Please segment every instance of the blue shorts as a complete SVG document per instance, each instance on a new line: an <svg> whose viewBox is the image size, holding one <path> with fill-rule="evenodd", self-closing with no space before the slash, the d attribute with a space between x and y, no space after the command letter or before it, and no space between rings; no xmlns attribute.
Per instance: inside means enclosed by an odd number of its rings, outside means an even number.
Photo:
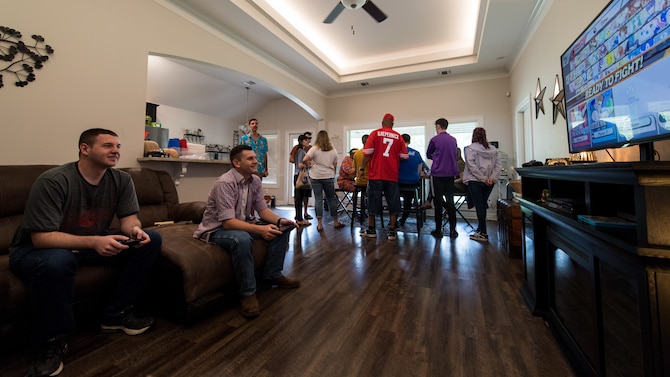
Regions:
<svg viewBox="0 0 670 377"><path fill-rule="evenodd" d="M386 181L382 180L369 180L368 185L368 210L370 215L381 215L383 210L382 201L382 192L386 199L390 215L396 215L402 213L399 196L399 186L397 182Z"/></svg>

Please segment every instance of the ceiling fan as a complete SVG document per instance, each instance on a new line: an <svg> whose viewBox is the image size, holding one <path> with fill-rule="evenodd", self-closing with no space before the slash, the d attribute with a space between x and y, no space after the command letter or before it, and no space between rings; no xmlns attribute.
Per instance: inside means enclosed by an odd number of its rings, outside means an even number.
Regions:
<svg viewBox="0 0 670 377"><path fill-rule="evenodd" d="M364 8L378 23L383 21L388 17L370 0L341 0L334 8L331 12L326 18L323 23L329 24L333 22L345 8L353 9Z"/></svg>

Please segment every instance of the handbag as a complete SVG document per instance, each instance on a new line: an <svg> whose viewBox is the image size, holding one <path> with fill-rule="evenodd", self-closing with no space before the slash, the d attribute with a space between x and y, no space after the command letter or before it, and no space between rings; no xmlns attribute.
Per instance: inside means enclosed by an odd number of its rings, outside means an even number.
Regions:
<svg viewBox="0 0 670 377"><path fill-rule="evenodd" d="M296 188L299 189L311 189L311 182L308 175L306 168L301 168L296 181Z"/></svg>

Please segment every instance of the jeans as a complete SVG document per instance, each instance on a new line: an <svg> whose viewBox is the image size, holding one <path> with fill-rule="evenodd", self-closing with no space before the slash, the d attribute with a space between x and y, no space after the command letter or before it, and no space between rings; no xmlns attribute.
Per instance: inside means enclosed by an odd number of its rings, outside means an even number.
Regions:
<svg viewBox="0 0 670 377"><path fill-rule="evenodd" d="M325 191L325 196L328 202L328 207L330 214L333 218L337 218L337 214L338 204L334 187L334 182L332 178L328 179L311 179L315 200L315 210L317 218L323 218L323 195Z"/></svg>
<svg viewBox="0 0 670 377"><path fill-rule="evenodd" d="M432 176L432 185L434 195L436 228L437 230L441 229L443 217L443 206L446 205L449 221L449 229L450 233L456 230L456 210L453 197L455 188L454 187L454 177L440 177ZM446 202L442 201L446 198Z"/></svg>
<svg viewBox="0 0 670 377"><path fill-rule="evenodd" d="M230 253L239 294L244 297L250 296L256 292L256 285L252 245L254 239L261 239L260 236L239 230L233 230L219 229L210 235L209 241L218 245ZM287 250L290 232L283 232L281 235L269 241L268 250L263 273L263 279L267 280L277 278L281 276L284 263L285 254Z"/></svg>
<svg viewBox="0 0 670 377"><path fill-rule="evenodd" d="M152 240L149 244L137 248L131 247L112 257L103 257L93 250L82 250L76 253L66 249L39 249L30 244L20 246L10 252L10 268L26 285L34 322L34 327L31 339L32 344L38 344L52 338L68 335L75 330L75 322L72 307L73 302L74 276L79 265L122 266L120 277L110 302L103 314L107 316L114 316L131 307L137 300L149 277L156 258L160 253L162 238L156 231L144 230Z"/></svg>
<svg viewBox="0 0 670 377"><path fill-rule="evenodd" d="M472 181L468 183L468 189L471 197L474 203L475 208L478 221L478 227L476 231L487 235L486 224L486 214L488 205L487 204L488 199L493 189L493 185L489 186L484 182Z"/></svg>

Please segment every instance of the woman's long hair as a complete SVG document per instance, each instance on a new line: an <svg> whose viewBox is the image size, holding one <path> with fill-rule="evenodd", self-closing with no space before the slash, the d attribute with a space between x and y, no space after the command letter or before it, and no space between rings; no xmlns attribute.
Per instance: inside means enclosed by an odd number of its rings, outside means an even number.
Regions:
<svg viewBox="0 0 670 377"><path fill-rule="evenodd" d="M320 150L324 151L328 151L333 149L333 147L328 135L327 131L323 130L322 130L317 133L316 141L314 145L318 147Z"/></svg>
<svg viewBox="0 0 670 377"><path fill-rule="evenodd" d="M478 143L485 147L484 148L488 149L490 148L489 143L488 143L485 129L481 127L477 127L473 130L472 141L474 143Z"/></svg>

